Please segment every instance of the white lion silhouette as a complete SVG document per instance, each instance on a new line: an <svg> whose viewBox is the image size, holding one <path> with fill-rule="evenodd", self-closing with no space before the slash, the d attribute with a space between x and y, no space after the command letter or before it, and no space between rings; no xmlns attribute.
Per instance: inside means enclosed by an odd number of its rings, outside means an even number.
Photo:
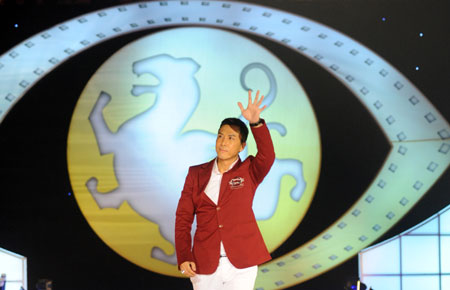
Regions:
<svg viewBox="0 0 450 290"><path fill-rule="evenodd" d="M157 96L152 107L122 124L115 134L110 131L103 117L102 111L112 98L107 92L101 92L89 117L101 154L113 153L115 174L119 186L108 193L99 193L97 189L97 180L94 176L85 183L100 208L118 208L125 200L141 216L159 225L161 235L174 245L174 235L175 213L177 204L189 165L202 163L215 157L215 142L216 134L198 130L181 133L198 104L200 96L200 90L194 74L201 68L192 58L175 58L166 54L160 54L133 63L133 72L138 75L151 74L159 80L159 84L152 86L133 86L132 93L135 97L147 93L153 93ZM261 185L255 197L254 206L256 217L262 219L270 218L275 211L278 198L281 177L286 174L292 175L298 182L291 193L292 199L299 200L305 186L302 174L302 166L298 160L276 160L270 173ZM241 85L246 90L245 75L248 71L255 68L262 69L269 77L271 90L263 103L270 105L276 96L276 85L275 80L269 69L264 64L250 64L241 71ZM151 253L152 257L176 265L175 254L168 256L160 248L154 248ZM269 127L278 131L283 135L287 133L283 125L269 122ZM240 154L242 159L248 154L246 150Z"/></svg>

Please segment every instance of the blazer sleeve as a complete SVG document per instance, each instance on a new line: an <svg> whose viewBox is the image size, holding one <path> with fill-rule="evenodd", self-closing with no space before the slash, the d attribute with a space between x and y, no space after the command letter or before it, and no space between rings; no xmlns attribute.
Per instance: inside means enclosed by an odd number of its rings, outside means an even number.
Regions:
<svg viewBox="0 0 450 290"><path fill-rule="evenodd" d="M195 209L192 196L193 194L193 177L192 168L190 168L179 200L176 212L175 231L175 245L177 257L178 267L184 262L189 261L193 261L193 257L191 247L192 244L191 229L194 218L195 213Z"/></svg>
<svg viewBox="0 0 450 290"><path fill-rule="evenodd" d="M251 127L251 130L255 140L257 147L257 153L255 157L252 161L250 167L250 173L252 177L256 184L261 183L269 171L274 162L275 158L274 146L273 145L269 130L264 120L263 121L263 125L257 128Z"/></svg>

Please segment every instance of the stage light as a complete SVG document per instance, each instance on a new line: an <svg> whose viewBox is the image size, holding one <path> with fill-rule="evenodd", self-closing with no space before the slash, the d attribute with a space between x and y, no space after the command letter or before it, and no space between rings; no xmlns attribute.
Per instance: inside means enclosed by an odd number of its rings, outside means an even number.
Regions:
<svg viewBox="0 0 450 290"><path fill-rule="evenodd" d="M14 27L17 28L18 28L19 25L18 24L14 24Z"/></svg>
<svg viewBox="0 0 450 290"><path fill-rule="evenodd" d="M419 71L420 67L418 66L416 66L415 69L417 71Z"/></svg>
<svg viewBox="0 0 450 290"><path fill-rule="evenodd" d="M351 279L347 281L346 284L343 289L346 290L365 290L367 289L367 285L363 283L358 279L358 280Z"/></svg>
<svg viewBox="0 0 450 290"><path fill-rule="evenodd" d="M419 37L423 37L424 35L421 31L419 34Z"/></svg>
<svg viewBox="0 0 450 290"><path fill-rule="evenodd" d="M380 19L384 22L387 20L385 19L387 18L383 17Z"/></svg>

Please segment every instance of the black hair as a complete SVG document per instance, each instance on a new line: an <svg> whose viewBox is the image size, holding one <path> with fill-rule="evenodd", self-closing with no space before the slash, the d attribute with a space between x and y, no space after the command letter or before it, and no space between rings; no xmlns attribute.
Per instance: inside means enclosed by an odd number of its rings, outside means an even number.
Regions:
<svg viewBox="0 0 450 290"><path fill-rule="evenodd" d="M233 126L237 126L239 129L241 144L245 143L247 139L249 131L245 123L239 119L237 118L225 118L221 123L219 130L220 130L221 127L225 125Z"/></svg>

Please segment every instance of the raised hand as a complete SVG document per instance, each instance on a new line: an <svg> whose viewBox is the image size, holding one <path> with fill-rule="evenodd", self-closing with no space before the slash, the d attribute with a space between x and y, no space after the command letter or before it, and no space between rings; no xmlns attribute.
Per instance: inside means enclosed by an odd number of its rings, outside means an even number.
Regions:
<svg viewBox="0 0 450 290"><path fill-rule="evenodd" d="M256 93L255 99L252 102L252 95L251 97L252 92L250 89L248 92L248 105L246 109L245 110L241 102L238 102L238 105L244 118L251 123L256 123L258 122L260 118L260 113L266 108L265 104L261 109L260 107L264 98L265 97L263 95L259 100L259 89Z"/></svg>

